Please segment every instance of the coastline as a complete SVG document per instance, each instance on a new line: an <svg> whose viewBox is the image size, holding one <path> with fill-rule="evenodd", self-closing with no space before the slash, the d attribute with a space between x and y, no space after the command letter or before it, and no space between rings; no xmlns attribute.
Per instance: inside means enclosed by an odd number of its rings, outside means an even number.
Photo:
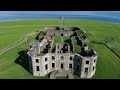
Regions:
<svg viewBox="0 0 120 90"><path fill-rule="evenodd" d="M85 15L81 16L76 16L76 17L71 15L71 16L72 17L68 16L69 17L65 16L66 21L68 19L74 20L73 19L77 20L75 19L82 20L91 20L100 21L109 22L116 23L120 23L120 18L111 17L101 16L90 16L92 15L85 16L87 15L83 16ZM47 20L54 20L55 18L55 20L59 18L57 17L56 16L51 18L52 17L45 17L37 18L33 16L33 18L18 18L20 17L16 18L2 19L1 18L0 22L15 21L28 20L39 20L41 19L44 20L42 19Z"/></svg>

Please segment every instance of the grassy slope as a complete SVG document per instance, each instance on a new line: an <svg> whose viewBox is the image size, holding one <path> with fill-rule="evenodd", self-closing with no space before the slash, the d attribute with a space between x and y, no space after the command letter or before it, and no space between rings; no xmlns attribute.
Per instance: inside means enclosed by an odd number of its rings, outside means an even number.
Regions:
<svg viewBox="0 0 120 90"><path fill-rule="evenodd" d="M47 20L43 19L45 20L24 20L16 21L18 20L14 21L10 21L0 22L0 51L4 50L4 49L13 45L17 43L21 40L22 40L24 35L32 31L38 30L42 29L46 27L46 25L50 25L52 21L53 26L54 25L57 25L58 21L56 20Z"/></svg>
<svg viewBox="0 0 120 90"><path fill-rule="evenodd" d="M47 26L48 25L57 25L59 24L59 20L57 19L48 19L50 20L45 19L42 19L38 20L23 20L17 21L19 20L13 21L0 22L0 42L1 40L0 47L0 51L14 44L15 44L21 40L25 34L31 31L38 30ZM94 39L100 40L104 40L105 37L106 39L106 35L107 37L109 33L109 36L114 35L118 36L120 34L119 30L120 28L120 24L113 23L109 22L98 21L82 20L73 20L75 19L69 20L70 19L66 20L65 21L65 25L78 26L81 28L81 29L90 31L94 35ZM117 45L119 49L119 47L120 45ZM113 31L114 29L114 33ZM41 26L42 25L44 26Z"/></svg>
<svg viewBox="0 0 120 90"><path fill-rule="evenodd" d="M23 27L9 28L3 28L1 29L0 27L0 51L4 50L6 47L9 47L17 43L22 40L24 35L32 31L38 30L44 28L42 27L37 26L35 27Z"/></svg>
<svg viewBox="0 0 120 90"><path fill-rule="evenodd" d="M29 32L33 31L37 29L38 30L49 25L57 25L59 21L55 20L56 19L47 21L43 19L44 20L34 20L36 21L30 20L12 21L0 22L0 49L6 48L7 47L20 41L23 37L23 35ZM86 20L65 20L65 24L67 25L78 26L83 30L87 30L92 33L93 37L90 39L94 39L98 41L105 41L103 40L107 37L114 36L118 37L117 40L108 43L112 46L116 47L118 52L120 51L120 37L119 39L120 31L119 33L120 28L119 24L115 23L98 21ZM92 47L97 51L99 55L98 60L96 72L96 75L92 78L120 78L120 62L118 58L105 47L100 45L95 45L91 44ZM26 43L16 48L1 56L0 57L0 78L42 78L40 77L34 77L29 73L21 66L15 63L14 62L19 55L18 54L19 51L26 50L28 47L29 42L26 42ZM15 26L25 26L25 28L21 27L17 27ZM38 25L43 25L45 26L40 26ZM12 28L14 27L16 27L16 28ZM3 43L5 44L2 44Z"/></svg>
<svg viewBox="0 0 120 90"><path fill-rule="evenodd" d="M37 34L35 33L31 38L30 36L28 40L25 44L18 46L20 47L16 47L16 48L1 56L0 57L0 78L7 79L7 78L10 79L8 78L13 79L22 79L27 78L25 79L29 78L27 79L32 78L30 79L35 78L33 79L38 78L42 78L42 77L34 77L20 65L15 63L16 60L19 56L18 52L23 51L27 49L29 49L29 48L28 44L34 39ZM44 78L46 77L43 77L43 79Z"/></svg>
<svg viewBox="0 0 120 90"><path fill-rule="evenodd" d="M109 79L109 78L114 79L120 78L120 61L110 50L105 47L106 46L96 44L96 45L93 46L98 53L99 55L97 63L97 67L95 76L92 77L94 78Z"/></svg>

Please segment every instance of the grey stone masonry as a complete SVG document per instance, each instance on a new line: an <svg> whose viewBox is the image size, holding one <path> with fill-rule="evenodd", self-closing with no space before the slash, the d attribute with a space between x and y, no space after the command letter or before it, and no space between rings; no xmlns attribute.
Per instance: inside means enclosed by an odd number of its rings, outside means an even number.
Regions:
<svg viewBox="0 0 120 90"><path fill-rule="evenodd" d="M75 74L76 75L82 78L90 78L94 75L95 75L96 70L96 66L98 55L96 51L92 49L89 49L87 43L86 44L86 39L80 38L78 34L74 34L81 30L77 27L66 27L62 26L63 28L64 29L60 29L60 27L47 27L44 29L47 33L45 37L40 40L37 41L36 44L30 45L30 50L27 52L29 61L29 69L31 73L35 76L44 76L47 74L51 73L50 78L51 79L55 79L57 75L60 76L65 76L70 77L67 79L74 79L73 75ZM78 38L78 39L81 43L81 52L79 49L80 53L75 53L70 51L71 46L69 42L64 42L64 36L67 36L69 39L70 41L70 37L74 36L74 37ZM60 36L61 38L61 42L57 43L55 43L55 36ZM75 46L71 41L72 46L75 47ZM55 44L55 47L53 47L53 44ZM62 22L63 24L63 19ZM61 72L62 70L62 74ZM67 33L64 33L65 32ZM73 49L74 51L74 48Z"/></svg>

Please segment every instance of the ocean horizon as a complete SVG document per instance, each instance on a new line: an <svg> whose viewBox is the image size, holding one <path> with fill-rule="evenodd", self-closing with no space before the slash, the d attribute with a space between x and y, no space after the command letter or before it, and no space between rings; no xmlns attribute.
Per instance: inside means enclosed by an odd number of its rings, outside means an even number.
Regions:
<svg viewBox="0 0 120 90"><path fill-rule="evenodd" d="M56 19L61 17L62 15L64 18L65 19L82 19L95 20L99 20L111 22L115 22L120 23L120 11L0 11L0 21L12 20L21 19L35 19L54 18Z"/></svg>

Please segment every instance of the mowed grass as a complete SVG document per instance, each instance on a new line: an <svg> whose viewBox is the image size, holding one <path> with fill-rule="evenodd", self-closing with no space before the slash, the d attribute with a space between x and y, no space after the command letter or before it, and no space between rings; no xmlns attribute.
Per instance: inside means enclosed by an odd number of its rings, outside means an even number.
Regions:
<svg viewBox="0 0 120 90"><path fill-rule="evenodd" d="M47 26L45 25L51 25L52 22L53 25L57 25L58 24L58 20L54 20L52 19L48 20L44 19L40 19L42 20L18 20L10 21L0 22L0 52L4 50L9 47L18 43L23 39L24 35L30 32L35 31L42 29L43 29Z"/></svg>
<svg viewBox="0 0 120 90"><path fill-rule="evenodd" d="M58 19L39 19L31 20L28 19L24 20L18 20L10 21L0 22L0 51L4 50L4 49L9 47L19 42L19 41L23 39L23 36L29 32L42 29L45 28L45 27L51 25L49 26L54 26L59 25L60 20ZM120 24L118 23L107 22L103 21L88 20L70 19L72 20L68 19L66 19L64 20L65 26L77 26L81 29L84 30L88 30L90 32L94 35L94 39L96 39L100 41L104 41L104 39L108 36L116 35L118 37L120 34L119 29L120 31Z"/></svg>
<svg viewBox="0 0 120 90"><path fill-rule="evenodd" d="M67 36L63 36L63 38L64 42L65 42L71 38Z"/></svg>
<svg viewBox="0 0 120 90"><path fill-rule="evenodd" d="M24 37L27 33L34 31L39 30L45 27L40 26L42 27L38 26L32 26L34 27L27 26L29 27L25 26L27 27L20 27L6 28L0 28L0 51L2 51L7 48L12 46L13 45L14 45L20 42Z"/></svg>
<svg viewBox="0 0 120 90"><path fill-rule="evenodd" d="M59 24L59 19L41 19L39 20L20 20L12 21L0 22L0 51L11 46L12 45L17 43L21 40L22 40L24 35L30 32L32 32L38 30L43 29L48 26L57 25ZM67 19L64 21L66 26L78 26L80 29L85 30L86 30L91 33L92 37L89 38L90 41L94 40L104 42L105 39L110 37L113 36L117 38L113 41L108 42L109 46L114 47L117 53L120 53L120 24L118 23L106 22L102 21L88 20L77 20L71 19L73 20ZM48 78L47 74L45 77L34 77L24 68L20 65L14 62L16 61L16 60L19 56L18 52L23 51L27 49L29 49L29 43L34 39L37 34L36 34L29 38L29 40L22 45L19 46L15 48L1 56L0 57L0 78L11 79L25 79L30 78L28 79L39 78ZM110 78L115 79L119 78L120 80L120 59L119 59L108 49L105 46L96 44L89 44L90 46L96 50L99 56L98 56L96 72L95 76L91 77L94 79L106 79ZM58 38L56 38L56 43L58 40Z"/></svg>
<svg viewBox="0 0 120 90"><path fill-rule="evenodd" d="M45 77L36 77L35 77L31 74L24 68L20 65L16 63L15 62L20 55L18 53L22 51L25 51L26 49L30 49L29 48L28 44L34 39L37 34L38 33L34 33L34 35L30 36L27 42L26 41L23 45L19 45L21 46L14 48L16 49L13 49L5 54L1 56L0 57L0 78L3 79L39 79L40 78L40 79L44 78L48 78L47 74Z"/></svg>
<svg viewBox="0 0 120 90"><path fill-rule="evenodd" d="M97 62L96 73L92 78L95 79L115 79L120 78L120 59L119 59L108 49L103 45L95 44L93 46L94 48L97 52L99 54Z"/></svg>
<svg viewBox="0 0 120 90"><path fill-rule="evenodd" d="M71 38L73 45L73 52L76 53L80 53L81 49L81 46L77 44L77 41L75 37L73 37Z"/></svg>
<svg viewBox="0 0 120 90"><path fill-rule="evenodd" d="M54 38L54 42L52 48L54 48L56 44L61 42L61 36L55 36Z"/></svg>

